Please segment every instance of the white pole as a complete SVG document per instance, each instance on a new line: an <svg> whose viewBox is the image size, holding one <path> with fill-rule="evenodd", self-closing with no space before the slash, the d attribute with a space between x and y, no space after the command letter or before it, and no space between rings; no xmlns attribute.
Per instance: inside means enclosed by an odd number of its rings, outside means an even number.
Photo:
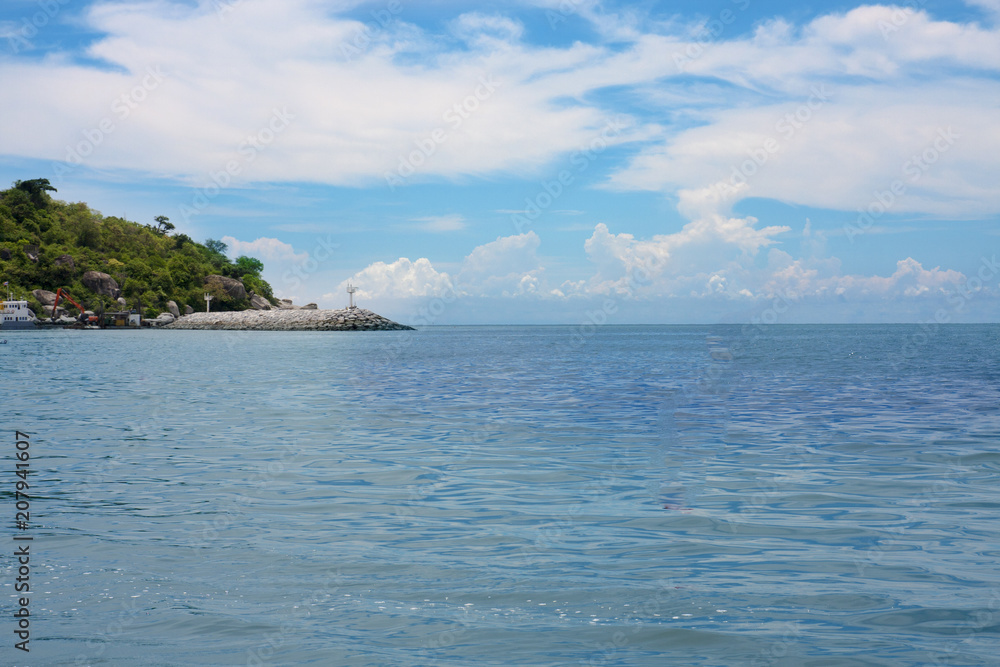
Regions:
<svg viewBox="0 0 1000 667"><path fill-rule="evenodd" d="M206 313L210 312L210 303L213 298L213 297L210 293L205 293L204 297L206 301Z"/></svg>

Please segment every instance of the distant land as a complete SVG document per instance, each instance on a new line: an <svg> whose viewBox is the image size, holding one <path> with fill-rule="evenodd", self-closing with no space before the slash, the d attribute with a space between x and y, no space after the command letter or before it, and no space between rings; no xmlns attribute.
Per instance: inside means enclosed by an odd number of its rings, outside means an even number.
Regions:
<svg viewBox="0 0 1000 667"><path fill-rule="evenodd" d="M206 292L212 295L212 311L232 311L279 306L271 287L261 276L264 264L257 259L240 255L235 261L226 256L227 245L211 238L200 244L185 234L173 234L174 226L165 215L143 224L112 216L106 217L82 203L68 203L52 198L55 189L46 178L14 182L12 188L0 192L0 275L15 295L26 297L30 308L40 317L46 316L52 293L61 288L88 310L134 309L149 319L167 311L172 300L183 314L188 306L194 310L204 309Z"/></svg>

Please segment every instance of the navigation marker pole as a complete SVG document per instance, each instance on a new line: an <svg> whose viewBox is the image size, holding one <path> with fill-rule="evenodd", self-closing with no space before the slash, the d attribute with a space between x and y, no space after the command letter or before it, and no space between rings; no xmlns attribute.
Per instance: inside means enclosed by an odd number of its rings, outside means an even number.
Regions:
<svg viewBox="0 0 1000 667"><path fill-rule="evenodd" d="M204 298L206 302L206 313L210 312L210 303L213 298L212 294L206 293L205 292L204 297Z"/></svg>
<svg viewBox="0 0 1000 667"><path fill-rule="evenodd" d="M355 292L357 291L355 287L348 283L347 292L349 295L349 308L354 309L355 307L353 301L353 297Z"/></svg>

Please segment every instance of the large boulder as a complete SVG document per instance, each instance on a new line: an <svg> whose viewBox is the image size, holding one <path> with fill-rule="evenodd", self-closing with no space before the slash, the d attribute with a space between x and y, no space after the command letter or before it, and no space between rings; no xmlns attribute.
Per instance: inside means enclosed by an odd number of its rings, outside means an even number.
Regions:
<svg viewBox="0 0 1000 667"><path fill-rule="evenodd" d="M12 259L12 254L10 250L6 248L2 248L0 251L0 259L7 260Z"/></svg>
<svg viewBox="0 0 1000 667"><path fill-rule="evenodd" d="M271 310L271 304L263 297L254 293L250 298L250 303L253 308L257 310Z"/></svg>
<svg viewBox="0 0 1000 667"><path fill-rule="evenodd" d="M34 263L38 263L40 249L38 245L34 244L26 244L23 246L23 250L28 259Z"/></svg>
<svg viewBox="0 0 1000 667"><path fill-rule="evenodd" d="M294 305L291 299L280 299L278 305L278 309L299 309L299 306Z"/></svg>
<svg viewBox="0 0 1000 667"><path fill-rule="evenodd" d="M152 326L156 327L161 326L165 326L176 321L176 319L170 312L162 312L154 319L149 319L145 320L148 326Z"/></svg>
<svg viewBox="0 0 1000 667"><path fill-rule="evenodd" d="M302 309L309 310L314 310L318 309L318 305L315 303L310 303L303 306L302 305Z"/></svg>
<svg viewBox="0 0 1000 667"><path fill-rule="evenodd" d="M66 266L71 269L76 267L72 256L68 254L65 254L58 257L54 260L55 265L60 266Z"/></svg>
<svg viewBox="0 0 1000 667"><path fill-rule="evenodd" d="M206 275L205 282L205 286L211 288L215 288L223 290L232 300L241 300L246 299L247 295L244 285L238 280L218 275Z"/></svg>
<svg viewBox="0 0 1000 667"><path fill-rule="evenodd" d="M184 307L185 315L190 315L194 313L195 312L193 308L189 305L185 305Z"/></svg>
<svg viewBox="0 0 1000 667"><path fill-rule="evenodd" d="M176 303L172 299L166 303L167 308L171 315L175 318L179 318L180 314L179 309Z"/></svg>
<svg viewBox="0 0 1000 667"><path fill-rule="evenodd" d="M121 291L116 281L108 274L95 271L86 271L81 278L81 282L90 290L98 294L107 296L116 299L120 296Z"/></svg>
<svg viewBox="0 0 1000 667"><path fill-rule="evenodd" d="M127 304L126 300L122 297L118 297L116 301L123 310L127 308Z"/></svg>
<svg viewBox="0 0 1000 667"><path fill-rule="evenodd" d="M55 303L56 295L55 293L41 289L37 289L32 292L34 297L38 300L41 305L46 306L51 306Z"/></svg>

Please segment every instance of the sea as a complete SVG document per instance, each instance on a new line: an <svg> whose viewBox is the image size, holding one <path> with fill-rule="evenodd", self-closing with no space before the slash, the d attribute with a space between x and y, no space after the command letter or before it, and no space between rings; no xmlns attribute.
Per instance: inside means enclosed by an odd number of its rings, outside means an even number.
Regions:
<svg viewBox="0 0 1000 667"><path fill-rule="evenodd" d="M395 332L56 331L0 332L2 430L0 434L0 541L0 663L18 665L663 665L671 666L1000 665L1000 325L797 325L605 326L442 326Z"/></svg>

